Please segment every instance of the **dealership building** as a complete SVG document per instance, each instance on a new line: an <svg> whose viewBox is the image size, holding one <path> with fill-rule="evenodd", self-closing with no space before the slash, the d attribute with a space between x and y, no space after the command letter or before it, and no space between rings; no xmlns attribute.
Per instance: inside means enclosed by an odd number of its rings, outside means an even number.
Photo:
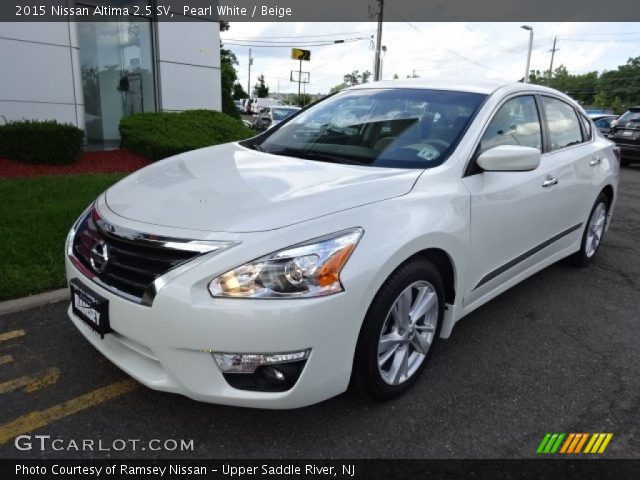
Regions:
<svg viewBox="0 0 640 480"><path fill-rule="evenodd" d="M4 72L0 81L0 122L22 119L53 119L83 128L89 145L110 147L117 146L119 140L118 125L121 118L132 113L160 111L178 111L190 109L221 109L220 46L219 22L202 19L195 21L154 21L154 17L132 16L113 21L0 22L0 60ZM134 3L129 0L109 0L98 2L76 1L75 5L119 4ZM136 5L151 5L152 1L135 0Z"/></svg>

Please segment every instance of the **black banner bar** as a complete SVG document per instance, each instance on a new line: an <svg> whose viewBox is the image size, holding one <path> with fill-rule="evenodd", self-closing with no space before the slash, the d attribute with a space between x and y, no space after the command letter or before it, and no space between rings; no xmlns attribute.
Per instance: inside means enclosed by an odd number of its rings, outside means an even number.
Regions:
<svg viewBox="0 0 640 480"><path fill-rule="evenodd" d="M636 480L640 467L640 460L573 459L485 460L243 460L115 460L0 460L0 478L6 479L140 479L144 478L181 479L309 479L334 479L338 480L357 479L462 479L466 478L500 480L523 479L563 479Z"/></svg>
<svg viewBox="0 0 640 480"><path fill-rule="evenodd" d="M4 0L0 4L0 21L103 21L121 20L131 15L151 18L155 21L216 21L221 20L233 22L369 22L377 20L373 14L377 3L373 0L324 0L320 2L308 0L122 0L116 1L86 0ZM640 9L636 0L618 0L609 8L605 8L600 0L563 1L551 0L386 0L384 9L386 22L493 21L518 21L533 22L550 21L609 22L622 21L629 22L640 20Z"/></svg>

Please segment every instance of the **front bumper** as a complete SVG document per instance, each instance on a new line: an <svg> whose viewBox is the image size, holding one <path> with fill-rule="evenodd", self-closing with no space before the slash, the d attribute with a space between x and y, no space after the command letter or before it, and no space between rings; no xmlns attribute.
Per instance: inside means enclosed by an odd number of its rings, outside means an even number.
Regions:
<svg viewBox="0 0 640 480"><path fill-rule="evenodd" d="M157 390L181 394L198 401L257 408L296 408L319 402L345 391L349 383L354 350L367 303L362 289L353 289L334 295L312 299L270 300L214 299L187 272L170 282L155 299L151 307L137 304L115 295L85 277L67 258L66 263L67 280L77 279L109 301L109 317L113 332L102 339L69 309L67 314L80 332L110 361L144 385ZM291 389L281 392L263 392L235 389L228 384L214 360L211 352L264 353L284 352L311 349L309 358L297 382Z"/></svg>

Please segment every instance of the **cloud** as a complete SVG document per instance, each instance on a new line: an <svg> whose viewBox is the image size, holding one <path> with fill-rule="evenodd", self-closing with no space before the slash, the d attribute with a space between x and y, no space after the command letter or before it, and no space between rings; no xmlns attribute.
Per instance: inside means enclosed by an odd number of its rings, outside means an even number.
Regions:
<svg viewBox="0 0 640 480"><path fill-rule="evenodd" d="M391 79L395 73L402 79L414 71L422 77L459 77L519 80L524 74L528 42L528 32L520 28L521 23L466 23L460 22L438 23L415 23L403 21L384 23L382 42L388 49L383 59L383 79ZM267 42L284 41L286 46L264 48L253 46L252 86L258 74L263 73L272 91L297 92L297 84L289 82L290 70L298 70L298 62L290 59L290 46L322 40L345 39L375 34L376 22L350 23L287 22L257 23L232 23L230 29L221 35L223 43L238 56L239 81L247 88L247 63L249 47L230 45L249 38L255 42ZM543 71L549 69L550 53L554 36L558 35L558 44L553 66L565 65L572 74L615 69L629 58L640 55L640 23L587 23L565 22L561 23L532 23L534 30L534 48L532 53L531 68ZM359 42L306 47L312 51L311 62L303 62L303 71L309 71L312 79L306 90L315 93L327 93L331 87L342 82L343 75L354 70L373 70L374 53L371 40L364 40Z"/></svg>

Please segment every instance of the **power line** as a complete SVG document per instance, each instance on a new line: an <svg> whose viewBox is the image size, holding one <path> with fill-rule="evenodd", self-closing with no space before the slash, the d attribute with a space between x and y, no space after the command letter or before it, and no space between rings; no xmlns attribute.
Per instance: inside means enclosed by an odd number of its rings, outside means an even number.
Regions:
<svg viewBox="0 0 640 480"><path fill-rule="evenodd" d="M307 38L324 37L334 36L357 35L369 35L373 33L373 31L364 31L366 32L358 31L352 32L347 32L328 34L306 35L294 35L290 36L270 35L272 36L266 35L260 35L260 38L271 38L290 39Z"/></svg>
<svg viewBox="0 0 640 480"><path fill-rule="evenodd" d="M390 8L401 20L413 29L422 35L430 39L434 43L450 53L466 61L486 69L494 71L500 73L506 73L504 72L482 64L471 59L441 44L434 39L430 36L426 34L415 26L396 11Z"/></svg>
<svg viewBox="0 0 640 480"><path fill-rule="evenodd" d="M262 44L288 44L293 43L289 40L285 41L281 40L276 41L264 40L260 40L231 38L223 39L223 43L229 43L225 41L227 40L233 42L253 43ZM322 42L331 44L336 43L342 43L346 41L363 40L369 40L374 37L373 36L359 37L355 37L343 39L331 40L323 40L300 42L296 42L297 44L314 43Z"/></svg>
<svg viewBox="0 0 640 480"><path fill-rule="evenodd" d="M238 47L270 48L282 48L311 47L323 47L327 45L338 45L346 43L360 42L364 40L371 40L371 37L363 37L359 38L348 38L344 39L327 41L312 43L308 43L300 42L283 44L281 43L269 43L265 45L264 43L257 43L245 41L241 42L240 41L232 42L221 42L225 45L234 45Z"/></svg>

